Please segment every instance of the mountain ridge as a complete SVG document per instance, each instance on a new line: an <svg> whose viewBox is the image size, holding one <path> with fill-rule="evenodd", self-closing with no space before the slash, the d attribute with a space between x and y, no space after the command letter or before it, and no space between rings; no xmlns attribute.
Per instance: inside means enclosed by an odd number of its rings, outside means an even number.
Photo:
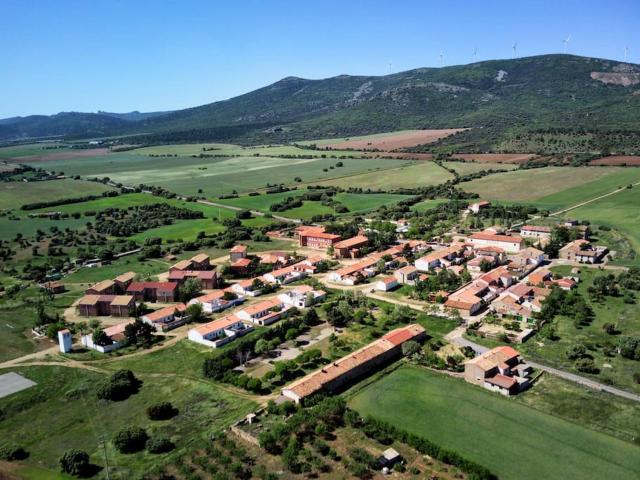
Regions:
<svg viewBox="0 0 640 480"><path fill-rule="evenodd" d="M634 129L638 126L633 111L640 106L640 66L631 63L561 54L554 54L512 59L492 60L438 68L423 67L382 76L340 75L323 79L305 79L291 75L271 84L232 98L176 111L141 113L132 117L125 114L67 112L50 116L28 116L12 121L0 120L0 139L55 135L83 137L131 134L161 137L185 132L183 141L213 139L221 135L218 130L247 141L300 138L318 138L323 135L350 135L402 128L486 127L500 124L542 127L571 124L578 128Z"/></svg>

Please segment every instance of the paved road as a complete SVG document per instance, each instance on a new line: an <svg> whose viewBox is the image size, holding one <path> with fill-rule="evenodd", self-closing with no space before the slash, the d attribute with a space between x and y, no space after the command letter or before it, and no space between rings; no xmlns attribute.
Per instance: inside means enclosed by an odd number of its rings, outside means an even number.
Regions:
<svg viewBox="0 0 640 480"><path fill-rule="evenodd" d="M595 390L602 391L630 400L640 402L640 395L636 394L600 383L584 377L535 362L527 360L527 363L535 369L541 370L564 379ZM462 336L465 330L465 327L459 327L445 336L445 339L460 346L466 346L470 347L479 354L484 353L488 348L466 339Z"/></svg>

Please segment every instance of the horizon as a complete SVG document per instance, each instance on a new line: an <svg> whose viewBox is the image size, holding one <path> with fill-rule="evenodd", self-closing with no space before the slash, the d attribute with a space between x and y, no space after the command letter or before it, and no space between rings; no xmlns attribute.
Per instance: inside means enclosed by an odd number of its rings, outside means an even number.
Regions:
<svg viewBox="0 0 640 480"><path fill-rule="evenodd" d="M0 119L67 112L150 112L178 110L230 99L291 76L313 80L345 75L379 76L422 68L435 68L513 58L512 44L517 43L516 58L565 53L578 56L623 61L627 45L627 63L639 63L640 35L635 25L640 16L640 5L622 0L615 10L596 1L555 4L549 1L515 8L504 2L467 6L462 14L457 6L437 5L438 23L423 23L421 18L431 18L434 2L405 1L400 7L417 13L408 19L396 14L399 6L383 0L374 5L355 1L345 6L333 1L323 3L322 9L308 5L299 6L294 21L287 21L281 13L293 3L283 0L264 5L252 0L240 6L226 2L210 5L195 1L161 4L155 12L148 11L142 3L115 2L105 6L69 0L53 6L37 0L28 4L0 5L0 13L5 18L4 43L10 46L2 55L8 74L0 78ZM51 30L51 18L62 17L56 21L56 31ZM527 18L527 28L523 28L522 18ZM561 41L570 36L568 45ZM383 21L387 30L379 29ZM497 35L488 28L499 29ZM400 28L404 35L395 35Z"/></svg>

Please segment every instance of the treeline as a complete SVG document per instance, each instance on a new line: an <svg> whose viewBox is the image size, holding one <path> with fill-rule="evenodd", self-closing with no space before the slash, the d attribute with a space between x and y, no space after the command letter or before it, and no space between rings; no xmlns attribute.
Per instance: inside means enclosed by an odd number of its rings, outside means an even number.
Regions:
<svg viewBox="0 0 640 480"><path fill-rule="evenodd" d="M131 207L124 209L114 208L106 209L96 214L94 228L97 232L118 237L127 237L147 230L166 225L172 224L174 220L185 219L200 219L204 218L203 212L189 209L172 206L165 203L154 204Z"/></svg>
<svg viewBox="0 0 640 480"><path fill-rule="evenodd" d="M86 196L55 200L43 202L38 202L22 205L20 210L33 210L77 203L85 202L95 200L102 198L119 196L123 193L116 190L104 192L100 195L88 195Z"/></svg>

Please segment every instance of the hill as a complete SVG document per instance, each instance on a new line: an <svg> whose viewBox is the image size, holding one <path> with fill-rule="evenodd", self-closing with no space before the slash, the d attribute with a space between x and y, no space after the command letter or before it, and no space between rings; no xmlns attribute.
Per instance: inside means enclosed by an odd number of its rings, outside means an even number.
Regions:
<svg viewBox="0 0 640 480"><path fill-rule="evenodd" d="M361 134L408 128L482 127L484 137L499 137L506 131L564 127L632 130L638 128L635 113L640 105L640 66L616 61L566 55L544 55L517 59L497 60L440 68L422 68L385 76L355 76L345 75L319 80L288 77L273 84L231 99L159 115L139 114L140 118L125 118L103 113L93 114L68 113L47 117L27 117L0 124L0 139L46 135L87 136L144 133L146 141L230 140L249 142L280 141Z"/></svg>

